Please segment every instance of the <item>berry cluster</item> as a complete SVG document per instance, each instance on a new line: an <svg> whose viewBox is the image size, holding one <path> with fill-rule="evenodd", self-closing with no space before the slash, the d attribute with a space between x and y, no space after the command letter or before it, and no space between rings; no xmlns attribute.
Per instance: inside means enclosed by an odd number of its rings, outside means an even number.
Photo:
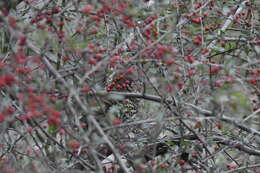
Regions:
<svg viewBox="0 0 260 173"><path fill-rule="evenodd" d="M125 75L126 74L123 74L118 76L107 86L106 90L109 92L113 90L113 89L117 89L115 90L120 91L128 89L128 87L129 87L131 83L130 80L127 79Z"/></svg>

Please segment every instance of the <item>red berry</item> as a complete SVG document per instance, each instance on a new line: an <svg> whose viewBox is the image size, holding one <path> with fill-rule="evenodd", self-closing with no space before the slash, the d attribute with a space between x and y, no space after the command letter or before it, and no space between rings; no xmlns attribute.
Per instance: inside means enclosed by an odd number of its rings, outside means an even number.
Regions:
<svg viewBox="0 0 260 173"><path fill-rule="evenodd" d="M218 146L214 146L214 150L217 151L221 148Z"/></svg>
<svg viewBox="0 0 260 173"><path fill-rule="evenodd" d="M258 111L256 110L260 109L258 106L254 106L253 109L253 111Z"/></svg>
<svg viewBox="0 0 260 173"><path fill-rule="evenodd" d="M116 87L118 89L122 89L122 86L118 84Z"/></svg>
<svg viewBox="0 0 260 173"><path fill-rule="evenodd" d="M179 164L182 165L184 165L186 161L184 160L179 160Z"/></svg>
<svg viewBox="0 0 260 173"><path fill-rule="evenodd" d="M32 133L33 129L32 127L28 127L27 130L27 132Z"/></svg>
<svg viewBox="0 0 260 173"><path fill-rule="evenodd" d="M141 171L142 170L146 169L146 166L142 164L143 165L139 165L138 167Z"/></svg>
<svg viewBox="0 0 260 173"><path fill-rule="evenodd" d="M133 68L129 68L128 70L127 68L126 75L130 75L134 73L135 71L135 69Z"/></svg>
<svg viewBox="0 0 260 173"><path fill-rule="evenodd" d="M13 16L9 16L8 18L8 22L10 26L14 29L16 29L17 25L16 20Z"/></svg>
<svg viewBox="0 0 260 173"><path fill-rule="evenodd" d="M18 41L19 46L24 46L26 42L27 38L26 36L21 36Z"/></svg>
<svg viewBox="0 0 260 173"><path fill-rule="evenodd" d="M229 83L233 83L235 80L231 77L230 76L226 78L226 82Z"/></svg>
<svg viewBox="0 0 260 173"><path fill-rule="evenodd" d="M118 81L122 80L124 76L122 75L119 76L115 79Z"/></svg>
<svg viewBox="0 0 260 173"><path fill-rule="evenodd" d="M184 87L185 83L182 81L178 82L177 84L180 90L181 89Z"/></svg>
<svg viewBox="0 0 260 173"><path fill-rule="evenodd" d="M228 170L232 170L233 169L239 168L240 167L236 164L231 164L227 166Z"/></svg>
<svg viewBox="0 0 260 173"><path fill-rule="evenodd" d="M94 7L91 5L87 5L83 8L82 13L86 14L86 15L91 13L93 11Z"/></svg>
<svg viewBox="0 0 260 173"><path fill-rule="evenodd" d="M201 44L201 40L197 39L196 39L192 42L196 45L200 45Z"/></svg>
<svg viewBox="0 0 260 173"><path fill-rule="evenodd" d="M130 82L131 81L127 80L125 82L126 85L130 84Z"/></svg>
<svg viewBox="0 0 260 173"><path fill-rule="evenodd" d="M222 68L218 66L215 66L211 68L209 72L210 73L216 73Z"/></svg>
<svg viewBox="0 0 260 173"><path fill-rule="evenodd" d="M175 88L171 85L167 85L166 88L168 92L172 92L174 89Z"/></svg>
<svg viewBox="0 0 260 173"><path fill-rule="evenodd" d="M75 153L79 153L80 150L76 148L71 150L73 151L71 152Z"/></svg>
<svg viewBox="0 0 260 173"><path fill-rule="evenodd" d="M253 79L249 81L252 85L256 85L257 84L257 80Z"/></svg>
<svg viewBox="0 0 260 173"><path fill-rule="evenodd" d="M167 65L171 65L175 63L175 59L171 57L169 59L168 57L165 61Z"/></svg>
<svg viewBox="0 0 260 173"><path fill-rule="evenodd" d="M7 74L5 75L4 76L4 80L6 85L10 86L14 84L16 80L14 75L12 74Z"/></svg>
<svg viewBox="0 0 260 173"><path fill-rule="evenodd" d="M61 122L60 118L54 117L55 116L50 116L48 119L48 125L60 126Z"/></svg>
<svg viewBox="0 0 260 173"><path fill-rule="evenodd" d="M192 55L188 55L188 58L187 56L186 61L190 63L194 63L196 61L194 57Z"/></svg>
<svg viewBox="0 0 260 173"><path fill-rule="evenodd" d="M121 152L125 151L126 147L126 146L122 144L122 145L119 146L119 148Z"/></svg>
<svg viewBox="0 0 260 173"><path fill-rule="evenodd" d="M113 121L113 125L117 125L121 124L121 120L117 118L116 117Z"/></svg>
<svg viewBox="0 0 260 173"><path fill-rule="evenodd" d="M98 54L95 55L95 59L102 59L103 57L103 55L98 53Z"/></svg>
<svg viewBox="0 0 260 173"><path fill-rule="evenodd" d="M128 85L124 83L122 87L125 88L128 86Z"/></svg>
<svg viewBox="0 0 260 173"><path fill-rule="evenodd" d="M245 5L247 6L251 6L251 2L246 2Z"/></svg>
<svg viewBox="0 0 260 173"><path fill-rule="evenodd" d="M152 167L156 165L156 161L151 161L150 164Z"/></svg>
<svg viewBox="0 0 260 173"><path fill-rule="evenodd" d="M110 62L111 64L115 63L119 60L119 56L116 56L112 58L111 57Z"/></svg>
<svg viewBox="0 0 260 173"><path fill-rule="evenodd" d="M80 126L83 128L87 127L87 124L84 122L80 122Z"/></svg>
<svg viewBox="0 0 260 173"><path fill-rule="evenodd" d="M57 13L61 12L61 8L56 7L56 9L55 7L52 11L53 14L57 14Z"/></svg>
<svg viewBox="0 0 260 173"><path fill-rule="evenodd" d="M81 89L80 91L84 93L88 93L90 91L90 87L87 86L82 88Z"/></svg>
<svg viewBox="0 0 260 173"><path fill-rule="evenodd" d="M168 167L167 164L162 164L158 166L163 169L163 168L167 168Z"/></svg>
<svg viewBox="0 0 260 173"><path fill-rule="evenodd" d="M194 69L190 69L188 72L188 76L190 77L194 75L196 72Z"/></svg>
<svg viewBox="0 0 260 173"><path fill-rule="evenodd" d="M224 83L220 80L217 80L215 83L216 88L217 87L219 87L223 86Z"/></svg>
<svg viewBox="0 0 260 173"><path fill-rule="evenodd" d="M202 126L202 125L201 121L196 121L195 126L195 128L201 128Z"/></svg>
<svg viewBox="0 0 260 173"><path fill-rule="evenodd" d="M202 21L201 17L195 17L197 18L192 18L192 22L197 23L195 24L200 24Z"/></svg>
<svg viewBox="0 0 260 173"><path fill-rule="evenodd" d="M9 169L4 172L6 173L14 173L16 172L12 169Z"/></svg>
<svg viewBox="0 0 260 173"><path fill-rule="evenodd" d="M223 126L221 122L219 121L217 121L216 126L218 129L222 129L222 125Z"/></svg>
<svg viewBox="0 0 260 173"><path fill-rule="evenodd" d="M202 3L201 2L197 2L195 5L195 9L197 9L201 7L202 5Z"/></svg>
<svg viewBox="0 0 260 173"><path fill-rule="evenodd" d="M64 135L65 133L65 131L62 127L59 131L60 136L61 135Z"/></svg>
<svg viewBox="0 0 260 173"><path fill-rule="evenodd" d="M78 141L74 140L70 140L69 142L68 140L68 146L75 149L80 147L80 143Z"/></svg>
<svg viewBox="0 0 260 173"><path fill-rule="evenodd" d="M193 153L192 156L192 158L198 158L197 154L195 153Z"/></svg>

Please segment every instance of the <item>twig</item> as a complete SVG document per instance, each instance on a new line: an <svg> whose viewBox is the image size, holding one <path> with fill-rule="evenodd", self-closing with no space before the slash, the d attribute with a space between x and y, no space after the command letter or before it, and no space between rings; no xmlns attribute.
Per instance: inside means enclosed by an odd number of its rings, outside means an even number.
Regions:
<svg viewBox="0 0 260 173"><path fill-rule="evenodd" d="M228 171L224 172L227 173L237 172L243 170L251 169L255 168L260 167L260 163L258 164L250 165L241 167Z"/></svg>
<svg viewBox="0 0 260 173"><path fill-rule="evenodd" d="M219 117L216 117L217 118L218 118L223 121L227 123L232 124L242 130L253 134L259 136L260 136L260 132L254 129L248 127L242 124L238 121L234 119L228 117L224 115L223 115ZM189 106L190 106L195 109L201 113L206 116L213 116L215 117L215 115L210 111L204 109L192 104L185 104Z"/></svg>
<svg viewBox="0 0 260 173"><path fill-rule="evenodd" d="M85 107L87 106L83 104L77 92L73 87L68 84L60 74L52 65L47 58L52 59L56 59L56 57L54 54L48 53L42 53L40 49L38 48L28 39L27 41L27 45L31 50L40 55L44 55L45 56L41 56L42 60L47 67L54 76L63 84L65 88L67 88L80 106L80 107L85 113L89 114L89 110ZM115 155L116 158L118 162L121 167L126 173L130 173L127 168L125 164L122 162L118 153L115 149L113 145L110 141L105 134L103 130L100 126L91 115L89 118L90 120L95 126L98 131L104 138ZM18 31L14 31L13 29L9 27L10 32L16 36L18 36L22 35L22 33ZM48 137L56 142L58 142L46 133L44 134L49 136ZM93 166L87 164L83 161L89 167L93 170L94 169ZM87 76L89 75L85 75L85 78L89 77ZM94 72L97 68L91 71ZM83 80L80 82L82 83L85 81Z"/></svg>
<svg viewBox="0 0 260 173"><path fill-rule="evenodd" d="M216 37L222 36L221 35L224 31L225 33L225 31L233 21L237 15L241 12L245 5L245 3L250 2L247 0L243 2L242 3L238 9L236 11L234 15L230 15L226 21L218 32ZM211 42L208 46L208 48L212 49L213 47L214 49L216 42L217 44L217 39L215 39L215 40Z"/></svg>
<svg viewBox="0 0 260 173"><path fill-rule="evenodd" d="M136 93L120 92L114 92L98 91L100 92L96 92L95 94L103 96L102 95L112 94L119 95L126 97L135 98L139 98L152 101L159 103L163 103L163 98L159 97L159 96L144 94L144 95L140 93ZM260 132L254 129L248 127L235 120L224 115L220 117L216 117L223 121L227 123L232 124L237 127L244 131L251 133L255 135L260 136ZM211 116L215 117L214 115L211 111L207 110L204 109L192 104L186 103L184 104L197 110L201 113L207 117L211 117ZM168 103L168 101L171 102L171 100L166 100Z"/></svg>

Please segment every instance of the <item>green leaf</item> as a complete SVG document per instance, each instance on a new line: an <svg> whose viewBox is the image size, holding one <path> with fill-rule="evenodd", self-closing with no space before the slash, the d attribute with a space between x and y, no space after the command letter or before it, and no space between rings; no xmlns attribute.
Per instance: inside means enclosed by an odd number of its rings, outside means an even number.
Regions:
<svg viewBox="0 0 260 173"><path fill-rule="evenodd" d="M233 58L226 58L224 64L224 69L226 73L230 73L233 69L234 71L233 65L234 65L236 60Z"/></svg>
<svg viewBox="0 0 260 173"><path fill-rule="evenodd" d="M230 43L225 43L224 46L225 51L227 51L235 47L236 46L234 42L228 42Z"/></svg>
<svg viewBox="0 0 260 173"><path fill-rule="evenodd" d="M242 106L245 110L246 109L250 110L250 103L249 99L245 94L240 91L235 91L231 93L231 99L232 99L238 102L240 107Z"/></svg>
<svg viewBox="0 0 260 173"><path fill-rule="evenodd" d="M217 46L212 46L212 50L213 49L219 52L224 52L226 50L224 48Z"/></svg>
<svg viewBox="0 0 260 173"><path fill-rule="evenodd" d="M60 110L60 108L61 110L64 105L64 102L61 100L60 100L56 101L56 103L54 105L54 109Z"/></svg>
<svg viewBox="0 0 260 173"><path fill-rule="evenodd" d="M173 146L171 147L178 145L179 145L179 141L167 141L164 143L168 145L169 146Z"/></svg>
<svg viewBox="0 0 260 173"><path fill-rule="evenodd" d="M255 51L259 54L260 54L260 46L254 46Z"/></svg>
<svg viewBox="0 0 260 173"><path fill-rule="evenodd" d="M57 126L53 125L49 125L48 129L48 133L54 136L57 134L58 128Z"/></svg>

